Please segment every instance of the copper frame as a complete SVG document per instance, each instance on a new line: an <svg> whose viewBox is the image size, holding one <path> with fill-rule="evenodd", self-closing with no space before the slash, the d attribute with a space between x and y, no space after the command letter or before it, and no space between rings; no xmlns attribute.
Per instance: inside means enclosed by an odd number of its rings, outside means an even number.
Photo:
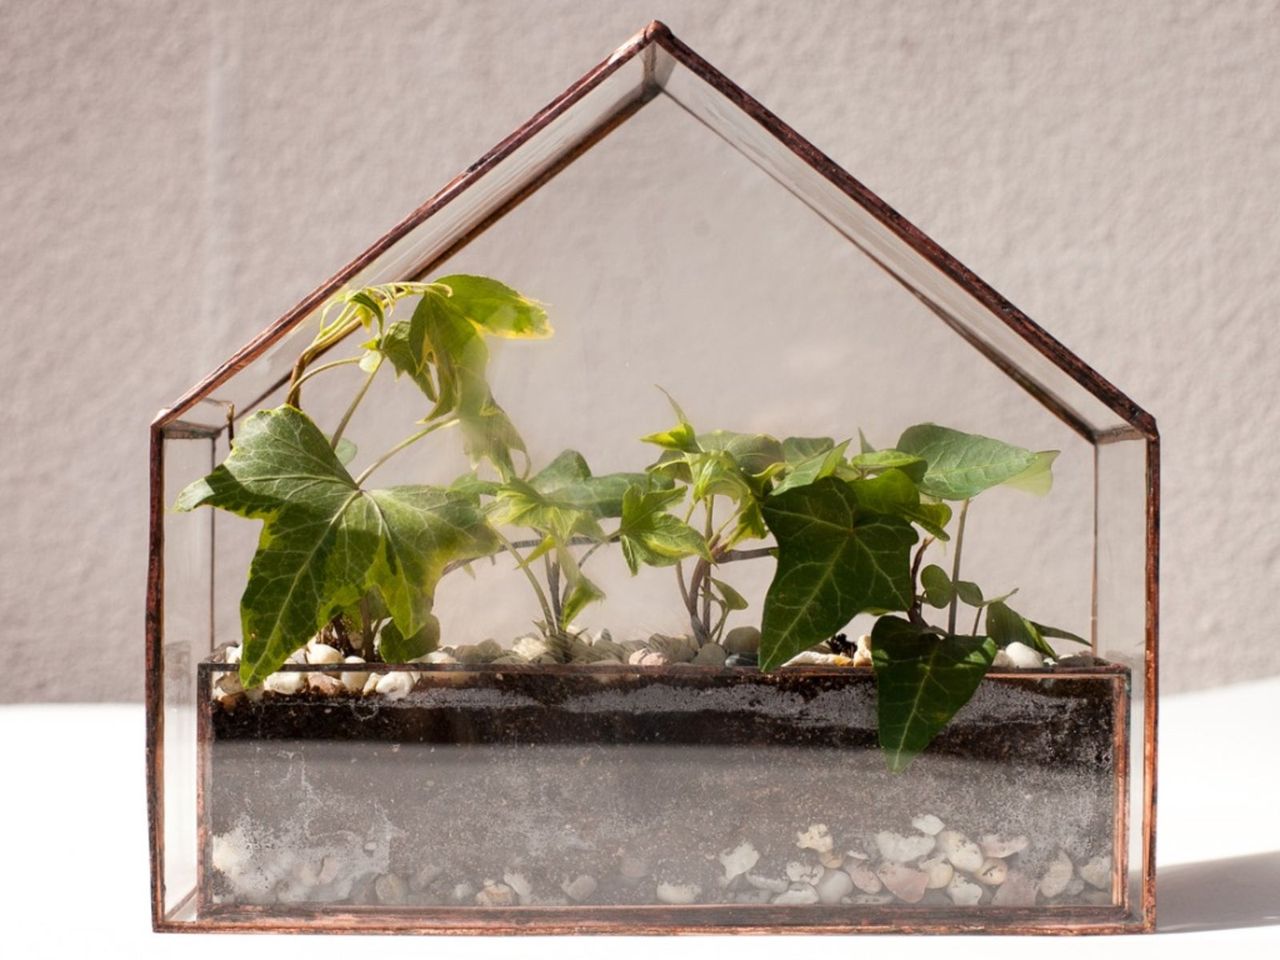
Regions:
<svg viewBox="0 0 1280 960"><path fill-rule="evenodd" d="M157 415L150 427L150 513L146 616L146 747L153 928L158 931L191 932L250 929L299 932L565 933L580 932L666 933L723 932L862 932L1117 933L1155 930L1155 856L1160 440L1153 417L803 137L682 42L662 22L654 21L586 74L172 404ZM932 910L916 919L899 910L882 922L852 924L827 915L809 922L783 908L757 908L737 922L710 928L652 914L649 918L605 917L598 907L552 917L454 917L446 923L388 921L379 924L337 914L305 924L261 920L249 926L206 918L180 923L165 915L163 879L163 680L164 440L191 434L183 416L305 320L333 294L415 228L442 211L631 60L642 57L644 83L630 98L439 252L404 272L404 278L419 278L466 245L661 92L667 78L659 64L659 54L697 76L763 131L948 279L1000 323L1122 420L1123 428L1095 429L1061 400L897 277L952 329L1095 448L1121 440L1140 440L1145 448L1145 637L1142 731L1144 748L1141 879L1137 920L1114 920L1082 915L1046 925L1023 919L1015 909L998 923ZM893 269L863 247L864 252L896 278Z"/></svg>

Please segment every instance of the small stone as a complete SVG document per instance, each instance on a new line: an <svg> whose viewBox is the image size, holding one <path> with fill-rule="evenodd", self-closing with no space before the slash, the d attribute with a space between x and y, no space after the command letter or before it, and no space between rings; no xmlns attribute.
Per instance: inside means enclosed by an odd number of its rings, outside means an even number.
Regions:
<svg viewBox="0 0 1280 960"><path fill-rule="evenodd" d="M1068 855L1060 849L1054 858L1049 864L1039 882L1039 891L1042 896L1050 899L1061 895L1067 888L1074 875L1074 866Z"/></svg>
<svg viewBox="0 0 1280 960"><path fill-rule="evenodd" d="M622 856L619 865L619 874L632 885L647 876L651 870L648 860L641 856L632 854Z"/></svg>
<svg viewBox="0 0 1280 960"><path fill-rule="evenodd" d="M852 664L855 667L869 667L873 666L873 658L871 648L871 638L869 634L863 634L857 641Z"/></svg>
<svg viewBox="0 0 1280 960"><path fill-rule="evenodd" d="M561 884L561 888L567 897L576 902L582 902L590 898L597 888L597 881L592 875L582 874Z"/></svg>
<svg viewBox="0 0 1280 960"><path fill-rule="evenodd" d="M361 693L366 696L376 693L378 684L384 675L377 673L369 673Z"/></svg>
<svg viewBox="0 0 1280 960"><path fill-rule="evenodd" d="M1009 870L1004 882L995 893L992 902L993 906L1012 907L1027 907L1036 905L1037 886L1035 881L1028 875L1017 868Z"/></svg>
<svg viewBox="0 0 1280 960"><path fill-rule="evenodd" d="M818 903L820 899L818 892L814 887L806 884L786 891L773 897L772 903L779 905L806 905Z"/></svg>
<svg viewBox="0 0 1280 960"><path fill-rule="evenodd" d="M459 663L458 659L448 650L438 650L430 652L420 659L420 662L427 664L454 664Z"/></svg>
<svg viewBox="0 0 1280 960"><path fill-rule="evenodd" d="M1108 891L1093 889L1084 890L1083 897L1085 902L1092 905L1103 906L1112 904L1112 899L1111 895Z"/></svg>
<svg viewBox="0 0 1280 960"><path fill-rule="evenodd" d="M744 841L736 847L722 851L719 855L719 860L724 869L723 883L727 883L736 877L749 871L760 860L760 853L750 842Z"/></svg>
<svg viewBox="0 0 1280 960"><path fill-rule="evenodd" d="M550 645L544 637L536 635L529 634L516 638L511 650L528 661L534 661L544 655L552 653Z"/></svg>
<svg viewBox="0 0 1280 960"><path fill-rule="evenodd" d="M959 906L976 906L980 901L983 894L982 887L957 872L946 887L946 893L953 903Z"/></svg>
<svg viewBox="0 0 1280 960"><path fill-rule="evenodd" d="M417 675L409 671L395 671L386 673L380 676L375 688L376 693L391 700L400 700L408 696L414 685Z"/></svg>
<svg viewBox="0 0 1280 960"><path fill-rule="evenodd" d="M727 653L740 655L749 654L754 656L758 654L761 638L761 633L759 629L753 626L739 626L728 631L725 635L723 641L723 648Z"/></svg>
<svg viewBox="0 0 1280 960"><path fill-rule="evenodd" d="M826 869L816 886L816 891L821 902L827 904L835 904L840 902L843 898L853 893L854 884L849 874L842 870L836 869Z"/></svg>
<svg viewBox="0 0 1280 960"><path fill-rule="evenodd" d="M345 693L347 688L339 677L324 673L312 672L307 674L308 688L312 691L324 696L332 696Z"/></svg>
<svg viewBox="0 0 1280 960"><path fill-rule="evenodd" d="M998 834L988 834L981 837L979 841L980 848L986 857L1003 859L1026 849L1029 843L1027 836L1006 836Z"/></svg>
<svg viewBox="0 0 1280 960"><path fill-rule="evenodd" d="M800 861L793 861L786 864L785 873L791 883L814 884L820 879L824 868L817 864L807 864Z"/></svg>
<svg viewBox="0 0 1280 960"><path fill-rule="evenodd" d="M785 662L782 666L813 665L844 666L853 666L854 661L850 658L841 654L825 653L813 650L808 650L800 653Z"/></svg>
<svg viewBox="0 0 1280 960"><path fill-rule="evenodd" d="M424 891L436 880L440 877L443 871L440 866L433 864L426 864L419 868L410 880L409 885L411 891L417 893Z"/></svg>
<svg viewBox="0 0 1280 960"><path fill-rule="evenodd" d="M242 649L241 645L234 645L227 648L224 653L224 662L230 664L237 664L241 661Z"/></svg>
<svg viewBox="0 0 1280 960"><path fill-rule="evenodd" d="M1005 653L1014 668L1025 669L1043 668L1045 662L1044 657L1031 647L1016 640L1004 648Z"/></svg>
<svg viewBox="0 0 1280 960"><path fill-rule="evenodd" d="M924 814L914 818L911 825L924 834L931 836L936 836L944 827L943 821L933 814Z"/></svg>
<svg viewBox="0 0 1280 960"><path fill-rule="evenodd" d="M726 659L725 649L718 644L710 643L701 647L691 662L697 665L718 668L724 666Z"/></svg>
<svg viewBox="0 0 1280 960"><path fill-rule="evenodd" d="M1080 895L1085 888L1085 883L1080 877L1076 876L1069 881L1065 889L1065 894L1072 897Z"/></svg>
<svg viewBox="0 0 1280 960"><path fill-rule="evenodd" d="M875 835L875 842L883 858L896 863L905 863L916 860L932 851L937 843L933 836L922 834L907 836L882 830Z"/></svg>
<svg viewBox="0 0 1280 960"><path fill-rule="evenodd" d="M649 638L648 647L653 651L664 654L670 663L688 662L694 659L699 649L699 644L691 637L686 635L672 636L661 634L654 634Z"/></svg>
<svg viewBox="0 0 1280 960"><path fill-rule="evenodd" d="M883 888L883 884L873 868L867 862L860 860L852 860L846 863L846 870L857 888L867 894L879 894Z"/></svg>
<svg viewBox="0 0 1280 960"><path fill-rule="evenodd" d="M291 671L280 671L269 675L264 681L262 685L265 691L281 695L292 695L300 692L306 677L306 673Z"/></svg>
<svg viewBox="0 0 1280 960"><path fill-rule="evenodd" d="M977 870L982 866L985 859L980 848L960 832L951 830L942 830L937 837L938 848L957 869L971 873Z"/></svg>
<svg viewBox="0 0 1280 960"><path fill-rule="evenodd" d="M480 664L489 663L504 653L503 648L492 639L487 639L478 644L472 645L460 645L455 649L454 654L458 662L465 664Z"/></svg>
<svg viewBox="0 0 1280 960"><path fill-rule="evenodd" d="M829 829L825 823L813 823L803 831L797 833L796 846L802 849L810 849L820 853L831 852L834 845Z"/></svg>
<svg viewBox="0 0 1280 960"><path fill-rule="evenodd" d="M1112 884L1112 861L1110 856L1098 856L1091 859L1079 868L1080 877L1091 886L1100 890L1110 891Z"/></svg>
<svg viewBox="0 0 1280 960"><path fill-rule="evenodd" d="M324 857L320 865L320 869L317 873L316 880L317 884L322 886L332 883L340 873L342 866L341 858L331 854Z"/></svg>
<svg viewBox="0 0 1280 960"><path fill-rule="evenodd" d="M632 653L628 659L628 663L632 665L647 666L663 666L668 665L670 661L666 654L657 651L645 650L640 650Z"/></svg>
<svg viewBox="0 0 1280 960"><path fill-rule="evenodd" d="M503 882L512 889L522 904L528 903L532 893L532 887L526 876L519 871L508 870L503 873Z"/></svg>
<svg viewBox="0 0 1280 960"><path fill-rule="evenodd" d="M923 897L927 888L928 876L925 872L913 869L902 864L889 862L881 865L876 873L886 888L899 899L909 903L918 903Z"/></svg>
<svg viewBox="0 0 1280 960"><path fill-rule="evenodd" d="M525 659L514 652L509 651L490 662L495 665L508 664L524 664L528 662Z"/></svg>
<svg viewBox="0 0 1280 960"><path fill-rule="evenodd" d="M1014 668L1014 663L1012 658L1006 653L1004 649L998 649L993 658L991 668L993 670L1006 670Z"/></svg>
<svg viewBox="0 0 1280 960"><path fill-rule="evenodd" d="M343 654L336 648L327 644L310 641L305 648L306 662L312 664L334 664L342 662Z"/></svg>
<svg viewBox="0 0 1280 960"><path fill-rule="evenodd" d="M829 851L818 855L819 862L825 867L831 869L837 869L843 866L845 855L837 851Z"/></svg>
<svg viewBox="0 0 1280 960"><path fill-rule="evenodd" d="M927 889L943 889L949 884L954 874L954 866L941 854L936 854L920 862L920 867L928 876Z"/></svg>
<svg viewBox="0 0 1280 960"><path fill-rule="evenodd" d="M754 654L731 654L726 657L725 667L754 667L758 666L758 657Z"/></svg>
<svg viewBox="0 0 1280 960"><path fill-rule="evenodd" d="M787 879L771 878L752 873L748 873L744 876L748 884L755 888L775 894L785 892L791 885Z"/></svg>
<svg viewBox="0 0 1280 960"><path fill-rule="evenodd" d="M876 906L886 905L894 902L893 896L889 894L868 894L864 893L855 895L850 898L851 903L859 905Z"/></svg>
<svg viewBox="0 0 1280 960"><path fill-rule="evenodd" d="M600 639L590 646L591 655L588 662L626 662L629 652L619 644L607 639Z"/></svg>
<svg viewBox="0 0 1280 960"><path fill-rule="evenodd" d="M516 893L511 887L504 883L497 883L487 880L482 889L473 897L476 905L484 907L506 907L515 905L517 901Z"/></svg>
<svg viewBox="0 0 1280 960"><path fill-rule="evenodd" d="M379 903L387 904L399 904L404 902L408 893L408 887L404 880L396 874L389 873L379 876L374 883L374 893Z"/></svg>
<svg viewBox="0 0 1280 960"><path fill-rule="evenodd" d="M1004 861L988 857L974 874L974 878L984 885L991 886L997 886L1005 882L1008 872L1008 868Z"/></svg>
<svg viewBox="0 0 1280 960"><path fill-rule="evenodd" d="M659 882L656 887L656 897L660 902L675 905L691 904L696 902L702 893L700 885L693 883Z"/></svg>
<svg viewBox="0 0 1280 960"><path fill-rule="evenodd" d="M752 889L739 891L733 894L733 901L736 903L759 904L768 903L773 896L767 889Z"/></svg>
<svg viewBox="0 0 1280 960"><path fill-rule="evenodd" d="M344 670L338 675L346 690L353 694L361 693L369 679L368 671ZM366 663L362 657L352 655L344 658L344 664L361 664Z"/></svg>

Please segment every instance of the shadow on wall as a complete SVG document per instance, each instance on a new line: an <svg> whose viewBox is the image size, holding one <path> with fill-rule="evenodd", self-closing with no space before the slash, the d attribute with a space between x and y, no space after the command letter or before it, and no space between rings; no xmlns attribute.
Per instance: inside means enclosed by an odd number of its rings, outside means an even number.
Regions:
<svg viewBox="0 0 1280 960"><path fill-rule="evenodd" d="M1162 869L1158 873L1158 930L1163 933L1194 932L1280 925L1280 850L1269 853L1179 865Z"/></svg>

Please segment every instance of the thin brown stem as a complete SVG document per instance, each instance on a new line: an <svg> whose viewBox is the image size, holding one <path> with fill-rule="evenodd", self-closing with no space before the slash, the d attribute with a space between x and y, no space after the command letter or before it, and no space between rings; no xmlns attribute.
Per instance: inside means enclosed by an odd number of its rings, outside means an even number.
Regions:
<svg viewBox="0 0 1280 960"><path fill-rule="evenodd" d="M963 503L960 511L955 542L956 543L952 574L953 595L951 601L948 617L948 633L954 635L955 631L958 608L958 593L954 591L954 586L959 580L963 542L967 515L971 499L966 499Z"/></svg>

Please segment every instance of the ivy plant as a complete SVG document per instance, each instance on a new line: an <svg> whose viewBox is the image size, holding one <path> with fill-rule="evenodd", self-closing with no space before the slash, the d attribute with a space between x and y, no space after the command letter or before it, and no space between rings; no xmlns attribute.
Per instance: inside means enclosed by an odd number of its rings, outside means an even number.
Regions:
<svg viewBox="0 0 1280 960"><path fill-rule="evenodd" d="M673 398L674 426L641 438L660 452L644 470L595 475L582 454L569 448L535 471L524 442L487 382L488 338L538 339L552 334L540 304L491 278L454 274L429 283L396 283L343 292L324 308L318 333L296 362L283 405L248 417L223 463L179 494L177 510L211 506L263 523L242 600L241 679L247 688L260 683L322 630L337 632L363 653L392 662L420 659L440 642L440 625L431 611L440 578L482 558L508 555L531 588L539 610L534 620L554 657L568 660L578 616L605 595L585 570L598 551L616 545L632 575L643 567L672 568L691 634L702 644L720 642L731 614L749 605L724 572L736 562L772 558L776 567L761 610L760 669L770 671L831 638L861 613L876 617L870 636L878 693L879 738L891 769L904 770L973 695L1001 648L1017 642L1056 657L1050 639L1083 642L1077 635L1026 618L1008 605L1012 592L990 598L960 570L968 513L976 496L1002 484L1045 495L1050 489L1055 451L1036 451L933 424L912 425L889 450L827 437L791 437L697 429ZM356 472L348 469L357 451L345 435L353 415L384 368L417 386L424 414L411 433ZM369 476L402 450L448 428L458 432L473 469L450 484L373 487ZM327 434L303 411L303 386L327 370L356 365L364 375L343 415ZM951 569L923 562L930 545L950 541ZM367 336L353 356L327 360L329 352L362 330ZM395 318L396 306L416 300L409 319Z"/></svg>

